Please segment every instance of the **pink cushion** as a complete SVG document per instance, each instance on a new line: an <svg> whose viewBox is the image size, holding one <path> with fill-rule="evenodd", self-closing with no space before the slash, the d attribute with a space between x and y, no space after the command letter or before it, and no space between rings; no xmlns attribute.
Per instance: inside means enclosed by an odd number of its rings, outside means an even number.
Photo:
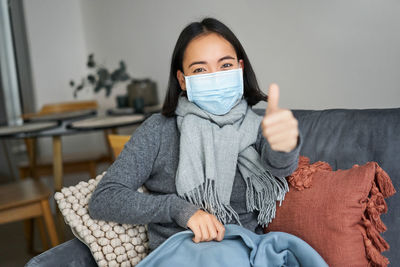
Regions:
<svg viewBox="0 0 400 267"><path fill-rule="evenodd" d="M280 207L277 207L276 217L263 232L278 231L286 232L298 236L312 246L325 260L331 266L383 266L387 266L389 262L381 253L390 247L380 234L387 229L380 219L380 214L388 212L384 198L394 195L395 190L389 177L385 171L381 169L376 162L369 162L362 166L354 165L351 169L333 171L328 163L320 161L310 165L307 157L300 156L298 169L288 178L290 189Z"/></svg>

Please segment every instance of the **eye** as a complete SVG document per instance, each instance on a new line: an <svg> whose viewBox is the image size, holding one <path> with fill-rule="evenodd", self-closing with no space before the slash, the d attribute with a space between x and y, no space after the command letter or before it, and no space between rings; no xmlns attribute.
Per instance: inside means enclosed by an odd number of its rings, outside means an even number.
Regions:
<svg viewBox="0 0 400 267"><path fill-rule="evenodd" d="M234 65L230 63L226 63L222 65L222 68L228 68L233 66Z"/></svg>
<svg viewBox="0 0 400 267"><path fill-rule="evenodd" d="M203 68L196 68L193 72L193 73L197 73L205 71L205 69Z"/></svg>

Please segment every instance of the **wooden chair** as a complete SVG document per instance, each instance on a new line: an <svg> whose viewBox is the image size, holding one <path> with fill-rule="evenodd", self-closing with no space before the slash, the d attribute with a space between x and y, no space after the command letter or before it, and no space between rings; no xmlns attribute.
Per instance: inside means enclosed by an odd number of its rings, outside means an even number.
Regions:
<svg viewBox="0 0 400 267"><path fill-rule="evenodd" d="M44 228L46 228L49 235L52 248L60 243L57 234L54 221L50 210L49 201L50 191L42 182L31 179L27 179L20 182L12 183L0 186L0 224L4 224L21 220L25 220L25 232L28 243L28 248L29 252L34 252L33 245L33 222L32 218L40 218L38 221L39 225L40 235L44 250L49 249ZM44 219L46 227L44 227L42 219Z"/></svg>
<svg viewBox="0 0 400 267"><path fill-rule="evenodd" d="M39 115L46 115L58 113L69 112L83 110L94 110L98 108L98 105L96 101L90 100L88 101L77 101L65 102L50 104L45 104L38 113L33 113L23 114L22 117L24 119L28 119L33 117L37 117Z"/></svg>
<svg viewBox="0 0 400 267"><path fill-rule="evenodd" d="M123 149L125 144L127 143L131 136L127 135L117 135L111 134L107 136L109 144L112 150L114 157L114 159L116 159Z"/></svg>
<svg viewBox="0 0 400 267"><path fill-rule="evenodd" d="M37 142L36 138L26 138L25 143L27 150L29 162L20 164L19 169L19 174L21 179L28 177L36 178L42 176L52 175L53 167L51 162L45 162L37 163L36 154L36 150ZM72 102L64 102L44 105L38 113L23 114L22 118L27 119L38 116L59 113L86 110L94 110L98 108L98 105L96 101L76 101ZM93 158L80 160L65 161L63 165L63 172L67 173L88 172L91 178L96 176L96 168L97 164L105 162L112 162L112 155L111 148L107 145L108 155L103 155L97 158ZM105 130L104 135L106 136L109 132ZM110 132L115 133L115 130Z"/></svg>
<svg viewBox="0 0 400 267"><path fill-rule="evenodd" d="M98 108L98 106L97 102L93 100L88 100L90 101L81 101L65 102L50 104L45 104L42 108L39 113L41 115L46 115L50 114L67 112L83 110L94 110Z"/></svg>

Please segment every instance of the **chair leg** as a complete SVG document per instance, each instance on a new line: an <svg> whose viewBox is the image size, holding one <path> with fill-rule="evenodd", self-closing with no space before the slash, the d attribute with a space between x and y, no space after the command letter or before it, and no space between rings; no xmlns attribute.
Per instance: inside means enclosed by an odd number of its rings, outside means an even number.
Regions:
<svg viewBox="0 0 400 267"><path fill-rule="evenodd" d="M45 251L49 249L49 247L46 234L45 228L44 224L43 219L42 217L37 217L36 219L35 217L39 230L39 232L42 243L43 250Z"/></svg>
<svg viewBox="0 0 400 267"><path fill-rule="evenodd" d="M37 146L37 140L34 136L33 138L24 138L27 151L29 162L29 170L31 177L35 179L36 180L38 180L38 176L36 172L37 158L36 160Z"/></svg>
<svg viewBox="0 0 400 267"><path fill-rule="evenodd" d="M25 168L19 167L18 170L20 179L23 180L30 176L24 169Z"/></svg>
<svg viewBox="0 0 400 267"><path fill-rule="evenodd" d="M96 162L93 160L89 162L89 170L90 178L92 178L96 177Z"/></svg>
<svg viewBox="0 0 400 267"><path fill-rule="evenodd" d="M34 244L34 226L34 219L32 218L24 220L25 237L27 242L27 249L28 253L34 253L34 248L33 250Z"/></svg>
<svg viewBox="0 0 400 267"><path fill-rule="evenodd" d="M41 201L41 205L43 213L44 218L47 228L50 238L51 244L53 247L58 245L60 243L59 240L55 226L55 225L52 214L51 213L50 207L48 199L45 199Z"/></svg>

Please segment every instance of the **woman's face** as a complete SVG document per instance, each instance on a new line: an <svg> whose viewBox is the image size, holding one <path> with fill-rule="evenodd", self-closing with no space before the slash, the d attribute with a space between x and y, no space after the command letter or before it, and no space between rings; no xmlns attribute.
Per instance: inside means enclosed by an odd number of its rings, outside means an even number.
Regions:
<svg viewBox="0 0 400 267"><path fill-rule="evenodd" d="M186 87L184 76L188 76L227 70L236 69L240 67L243 68L243 59L238 60L234 47L225 39L221 36L215 33L210 33L208 34L202 35L190 41L185 51L182 64L183 68L183 74L181 70L177 70L177 76L181 89L185 91Z"/></svg>

